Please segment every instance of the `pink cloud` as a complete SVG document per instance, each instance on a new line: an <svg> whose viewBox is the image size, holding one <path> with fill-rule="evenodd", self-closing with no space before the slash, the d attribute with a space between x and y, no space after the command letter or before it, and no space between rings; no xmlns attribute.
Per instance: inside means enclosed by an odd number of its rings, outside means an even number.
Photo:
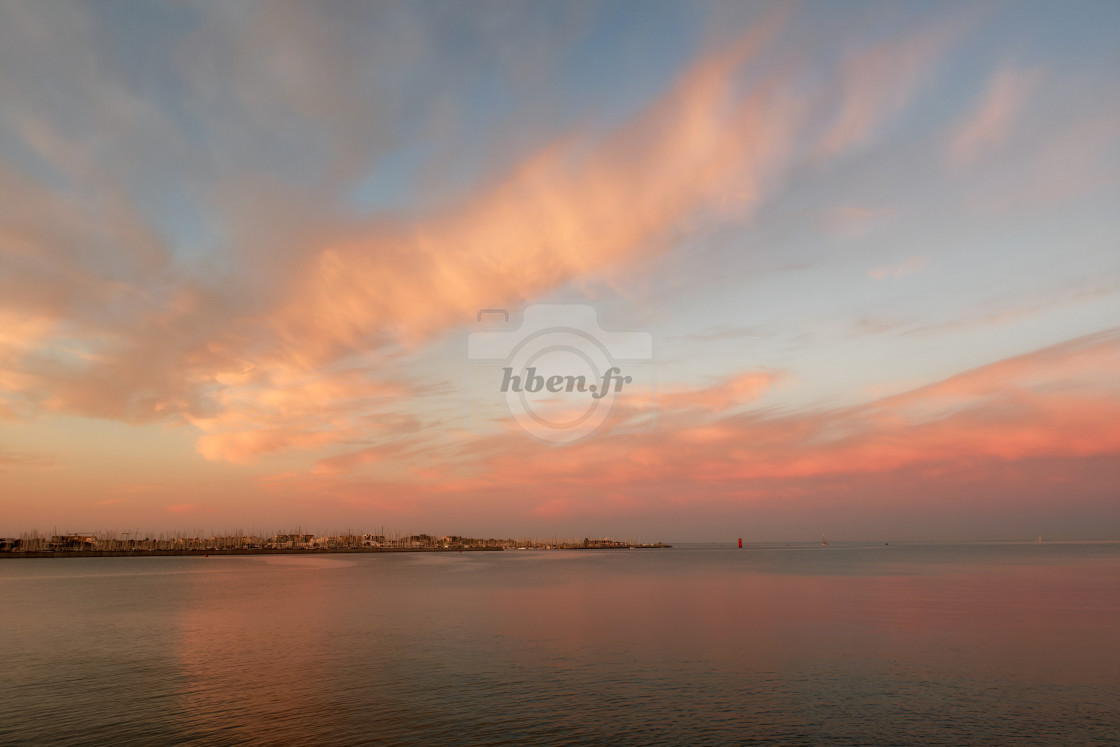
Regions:
<svg viewBox="0 0 1120 747"><path fill-rule="evenodd" d="M775 371L754 371L743 373L708 387L671 389L657 395L658 405L671 411L686 410L696 408L718 413L757 400L784 378L785 374Z"/></svg>
<svg viewBox="0 0 1120 747"><path fill-rule="evenodd" d="M660 100L601 140L573 131L527 157L460 206L405 226L364 225L320 237L293 287L290 305L279 313L277 323L285 337L302 342L315 355L386 333L410 343L422 340L433 332L470 318L481 306L515 305L576 278L619 263L631 263L668 250L664 238L731 190L739 202L753 205L781 171L789 155L799 114L777 80L767 82L741 101L735 92L735 74L771 40L780 22L774 19L725 49L699 60Z"/></svg>
<svg viewBox="0 0 1120 747"><path fill-rule="evenodd" d="M1106 98L1098 107L1076 112L1061 120L1061 125L1045 132L1031 150L1031 157L1022 161L1017 178L996 189L987 189L975 195L969 207L987 214L1001 217L1031 215L1040 210L1051 209L1087 195L1092 195L1115 184L1120 176L1113 158L1120 140L1120 106Z"/></svg>
<svg viewBox="0 0 1120 747"><path fill-rule="evenodd" d="M675 237L731 200L745 214L780 185L812 113L795 97L791 67L761 78L744 92L742 75L783 29L779 12L730 45L699 58L662 97L605 135L573 129L520 159L459 201L402 219L307 216L296 200L262 178L242 175L215 188L215 216L229 223L237 261L259 268L262 277L226 279L212 284L174 272L175 256L113 181L97 187L98 204L84 205L33 181L0 174L1 234L16 251L51 271L0 279L0 292L24 328L0 339L0 414L62 412L134 422L159 421L188 424L199 431L195 449L207 459L243 463L286 450L320 450L367 439L372 421L396 419L417 393L412 384L385 371L396 345L412 351L486 306L511 306L608 269L620 275L671 248ZM958 31L946 26L850 55L843 69L838 114L823 136L824 151L836 153L864 142L906 103ZM748 374L702 391L667 393L669 407L717 412L760 396L774 381ZM317 116L340 103L331 93L268 74L265 78ZM322 473L344 472L386 454L377 442L359 455L327 457L316 468ZM41 131L34 141L48 147L53 133ZM840 220L859 223L868 216L853 212ZM917 269L908 264L883 276L896 276ZM91 244L113 250L77 251ZM204 34L223 34L220 24Z"/></svg>
<svg viewBox="0 0 1120 747"><path fill-rule="evenodd" d="M315 367L364 345L376 348L389 338L414 346L447 326L462 323L483 306L516 303L611 264L632 262L668 246L660 239L731 187L755 201L787 155L794 114L777 86L765 86L744 102L734 100L731 73L757 53L773 35L778 21L773 21L716 54L701 60L656 104L600 143L574 133L531 155L461 206L401 228L372 224L327 231L312 238L285 301L269 322L283 348L298 352L299 358L249 362L212 376L222 387L212 398L220 405L213 416L189 418L204 433L197 446L206 458L248 462L260 454L291 448L313 449L362 436L346 416L355 400L377 398L367 382L315 379ZM320 464L326 471L346 462L337 460Z"/></svg>
<svg viewBox="0 0 1120 747"><path fill-rule="evenodd" d="M921 85L931 76L936 64L960 35L963 26L959 21L934 26L903 39L885 42L850 53L843 64L839 92L841 97L838 112L822 136L819 148L824 155L833 156L867 143L882 126L904 109L916 95Z"/></svg>
<svg viewBox="0 0 1120 747"><path fill-rule="evenodd" d="M1040 71L1006 67L999 71L991 78L974 111L958 126L949 144L949 157L955 164L966 164L972 162L986 149L994 149L1007 139L1015 122L1040 78Z"/></svg>
<svg viewBox="0 0 1120 747"><path fill-rule="evenodd" d="M893 265L878 266L869 270L867 275L876 280L893 279L897 279L904 276L916 273L928 265L930 259L925 256L913 256L901 262Z"/></svg>
<svg viewBox="0 0 1120 747"><path fill-rule="evenodd" d="M397 436L387 435L394 440L384 444L364 448L350 453L318 460L313 470L314 475L333 475L346 473L354 470L365 464L377 464L400 458L417 445L415 441L402 434Z"/></svg>
<svg viewBox="0 0 1120 747"><path fill-rule="evenodd" d="M648 436L603 436L563 449L546 449L515 434L484 440L468 451L470 468L448 476L438 489L482 495L492 491L531 490L542 502L556 499L543 511L559 511L565 497L622 490L640 493L676 485L689 491L740 492L766 480L793 490L806 480L892 472L915 468L957 472L980 465L1046 458L1086 459L1120 452L1120 337L1114 330L984 366L919 389L848 408L781 415L748 412L717 417L688 408L665 412L660 429ZM708 401L704 393L696 393L695 401Z"/></svg>
<svg viewBox="0 0 1120 747"><path fill-rule="evenodd" d="M194 504L173 504L165 507L165 511L176 514L181 514L195 511L198 507Z"/></svg>
<svg viewBox="0 0 1120 747"><path fill-rule="evenodd" d="M894 213L892 208L883 206L877 207L865 207L848 205L834 208L825 212L821 219L822 227L831 234L840 237L861 237L866 235L878 226L889 220Z"/></svg>
<svg viewBox="0 0 1120 747"><path fill-rule="evenodd" d="M383 373L393 344L413 350L447 328L468 321L481 306L510 306L607 267L625 267L667 250L673 233L731 193L740 207L750 209L783 171L801 115L780 79L764 80L744 97L735 76L772 41L783 21L778 14L734 43L697 61L659 100L605 137L575 130L530 154L455 205L408 221L294 219L303 214L267 184L247 186L219 204L235 229L240 260L259 264L267 278L206 285L195 278L167 276L171 253L113 184L97 190L104 202L90 209L38 185L0 179L0 196L11 194L10 211L0 216L0 235L12 235L10 245L52 268L74 267L39 277L0 278L0 290L22 326L0 339L2 413L54 411L136 422L159 420L189 424L200 431L196 450L208 459L242 462L289 449L315 450L364 437L371 417L396 417L395 404L409 397L409 386ZM72 249L95 240L115 253L82 255ZM110 278L96 269L98 264L128 267ZM87 306L91 311L75 321L68 316ZM251 205L237 196L249 191L255 196Z"/></svg>
<svg viewBox="0 0 1120 747"><path fill-rule="evenodd" d="M43 454L23 452L13 452L0 449L0 469L4 469L14 467L40 468L57 466L58 462L53 457Z"/></svg>

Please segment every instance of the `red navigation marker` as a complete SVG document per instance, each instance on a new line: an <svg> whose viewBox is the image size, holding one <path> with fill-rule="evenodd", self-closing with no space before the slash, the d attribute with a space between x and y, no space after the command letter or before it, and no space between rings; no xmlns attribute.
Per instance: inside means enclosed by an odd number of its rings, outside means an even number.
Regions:
<svg viewBox="0 0 1120 747"><path fill-rule="evenodd" d="M740 537L738 540L738 545L741 550L742 547L742 540Z"/></svg>

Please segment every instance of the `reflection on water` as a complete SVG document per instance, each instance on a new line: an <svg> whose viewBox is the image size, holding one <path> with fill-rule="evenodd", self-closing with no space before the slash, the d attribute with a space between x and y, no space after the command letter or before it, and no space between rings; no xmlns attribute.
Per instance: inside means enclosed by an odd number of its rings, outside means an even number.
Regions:
<svg viewBox="0 0 1120 747"><path fill-rule="evenodd" d="M1100 743L1120 734L1120 544L833 546L826 548L752 547L737 549L696 546L657 551L471 553L326 557L106 558L0 561L4 624L0 680L0 744L307 743L741 743Z"/></svg>

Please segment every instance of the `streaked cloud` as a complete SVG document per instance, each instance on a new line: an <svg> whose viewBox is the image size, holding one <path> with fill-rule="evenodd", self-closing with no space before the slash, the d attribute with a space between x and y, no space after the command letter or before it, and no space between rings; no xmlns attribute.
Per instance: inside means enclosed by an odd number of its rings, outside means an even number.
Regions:
<svg viewBox="0 0 1120 747"><path fill-rule="evenodd" d="M58 464L57 460L47 455L42 454L7 450L0 448L0 470L12 468L40 468L56 466Z"/></svg>
<svg viewBox="0 0 1120 747"><path fill-rule="evenodd" d="M936 68L951 47L972 24L963 18L945 21L901 38L888 40L849 52L842 64L839 91L841 98L837 113L822 136L819 147L823 153L832 156L866 144L881 128L901 112L914 100L922 85L928 83Z"/></svg>
<svg viewBox="0 0 1120 747"><path fill-rule="evenodd" d="M879 266L873 268L868 271L868 275L875 280L896 279L919 272L929 264L929 258L925 256L912 256L903 261L896 264Z"/></svg>
<svg viewBox="0 0 1120 747"><path fill-rule="evenodd" d="M1094 5L1068 17L1077 34L1054 35L1042 18L1012 6L977 9L912 3L843 7L650 7L626 24L617 5L342 5L328 12L304 2L230 5L157 3L128 22L96 5L20 3L0 6L0 424L1 516L53 524L57 513L109 506L153 522L260 513L456 517L532 525L649 516L670 528L696 504L707 521L743 505L810 505L813 500L876 504L973 479L1009 506L1053 475L1099 496L1103 461L1116 453L1115 210L1120 181L1112 9ZM480 437L461 429L457 385L464 335L481 307L518 308L556 298L588 302L657 339L660 414L653 432L546 449L516 430ZM622 400L615 414L620 423L639 419L641 403Z"/></svg>
<svg viewBox="0 0 1120 747"><path fill-rule="evenodd" d="M908 392L841 409L815 409L791 414L762 409L713 418L692 409L693 402L721 401L728 410L754 397L722 399L723 384L679 400L680 409L662 412L663 427L646 438L606 437L558 451L535 449L514 435L497 438L491 445L492 453L482 459L485 471L448 482L447 489L484 490L541 483L549 486L540 500L549 500L579 489L645 491L649 486L703 484L707 491L739 490L757 480L793 481L867 473L883 473L924 465L987 463L1063 457L1086 458L1120 452L1120 333L1112 330L981 367Z"/></svg>
<svg viewBox="0 0 1120 747"><path fill-rule="evenodd" d="M825 230L836 236L845 237L864 237L879 224L890 219L894 214L894 210L890 207L866 207L850 205L843 205L828 210L822 217L821 223Z"/></svg>
<svg viewBox="0 0 1120 747"><path fill-rule="evenodd" d="M985 150L993 150L1004 144L1008 139L1011 131L1024 108L1033 89L1038 85L1041 75L1038 69L1023 69L1012 66L1005 66L993 75L975 108L959 125L949 142L949 155L952 161L958 165L971 163Z"/></svg>
<svg viewBox="0 0 1120 747"><path fill-rule="evenodd" d="M698 389L672 389L658 394L657 401L659 407L664 407L671 411L697 409L719 413L754 401L781 382L785 375L777 371L754 371L744 373L710 386Z"/></svg>

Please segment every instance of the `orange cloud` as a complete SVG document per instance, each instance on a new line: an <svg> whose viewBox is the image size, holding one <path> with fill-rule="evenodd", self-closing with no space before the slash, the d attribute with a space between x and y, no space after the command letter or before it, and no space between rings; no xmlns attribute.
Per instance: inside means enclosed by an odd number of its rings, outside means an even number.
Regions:
<svg viewBox="0 0 1120 747"><path fill-rule="evenodd" d="M671 411L687 410L695 408L720 413L758 399L777 384L785 376L779 371L753 371L738 375L706 388L680 389L659 393L657 398L659 406Z"/></svg>
<svg viewBox="0 0 1120 747"><path fill-rule="evenodd" d="M395 439L381 445L368 447L342 455L318 460L312 472L317 475L335 475L350 472L365 464L374 463L382 463L388 460L398 459L416 446L415 439L409 439L402 432L388 437Z"/></svg>
<svg viewBox="0 0 1120 747"><path fill-rule="evenodd" d="M704 490L746 489L751 481L778 480L790 486L809 478L891 472L917 466L938 468L1042 458L1088 458L1120 452L1120 330L1114 330L988 365L910 392L843 409L812 411L789 415L749 413L714 418L688 408L692 401L709 401L704 391L679 401L685 409L664 412L659 430L649 436L601 436L565 449L545 449L516 435L504 435L475 445L469 452L472 468L441 489L477 491L531 489L549 498L617 488L641 492L652 487L708 485ZM724 400L721 392L710 401Z"/></svg>
<svg viewBox="0 0 1120 747"><path fill-rule="evenodd" d="M698 62L654 105L601 141L575 132L528 157L460 207L402 227L364 225L320 240L318 250L309 257L277 324L285 338L299 342L305 351L329 355L331 350L363 345L384 335L415 342L438 330L471 318L480 307L517 304L598 269L664 252L671 232L732 190L741 204L754 205L787 160L799 113L776 80L758 87L743 98L736 93L736 73L771 40L780 22L774 19L722 51Z"/></svg>
<svg viewBox="0 0 1120 747"><path fill-rule="evenodd" d="M317 372L324 364L365 349L376 351L393 339L414 346L438 331L470 319L480 306L513 305L599 269L667 250L666 237L730 189L753 204L787 159L797 114L780 85L762 85L742 99L735 92L735 72L764 47L781 23L776 18L718 53L701 60L658 102L602 142L574 133L533 154L461 206L401 227L374 223L324 231L308 239L309 249L293 276L287 299L266 323L275 334L275 351L237 362L235 368L210 374L219 388L210 397L213 412L187 419L205 432L197 447L206 458L246 462L258 455L290 448L316 448L361 436L345 415L359 399L368 407L379 395L355 377L343 382ZM329 470L344 462L324 462L319 468Z"/></svg>
<svg viewBox="0 0 1120 747"><path fill-rule="evenodd" d="M352 369L336 373L319 372L310 368L277 362L259 371L251 364L240 370L217 372L211 377L218 386L212 397L216 406L214 414L200 417L187 415L186 420L204 432L197 442L197 451L208 459L248 463L260 455L291 449L316 449L329 444L355 440L365 436L378 425L368 420L371 408L383 409L408 393L406 386L374 380L372 372L362 369Z"/></svg>
<svg viewBox="0 0 1120 747"><path fill-rule="evenodd" d="M197 506L194 504L173 504L165 507L165 511L176 514L188 513L196 510Z"/></svg>
<svg viewBox="0 0 1120 747"><path fill-rule="evenodd" d="M30 453L23 453L0 450L0 469L4 469L12 467L30 467L34 468L49 467L54 467L57 463L55 459L46 455Z"/></svg>
<svg viewBox="0 0 1120 747"><path fill-rule="evenodd" d="M241 261L259 260L262 279L237 278L210 285L196 278L167 276L172 254L113 184L99 185L100 204L87 207L25 179L0 179L0 197L11 195L0 220L5 252L23 252L48 269L41 277L0 278L0 289L18 322L0 337L0 413L43 410L139 422L158 420L187 423L201 430L196 449L208 459L243 462L286 449L314 449L363 437L370 415L394 417L392 407L408 390L381 374L392 344L416 346L486 306L516 304L603 268L633 263L667 250L673 233L732 193L741 208L754 205L785 166L801 114L780 80L763 81L744 95L737 74L768 45L784 21L777 14L731 45L700 59L660 100L604 138L573 131L523 159L460 203L412 221L295 218L290 199L267 184L253 184L251 204L239 193L220 203L232 217ZM58 321L86 307L90 312L62 326L80 342L71 345L60 334ZM114 252L74 252L93 241ZM69 308L51 299L70 298ZM124 269L106 274L98 266Z"/></svg>
<svg viewBox="0 0 1120 747"><path fill-rule="evenodd" d="M385 371L397 346L412 350L487 306L512 306L610 268L616 279L641 262L668 251L680 232L716 215L731 201L746 212L779 186L813 114L796 92L791 66L753 80L744 74L784 27L780 11L733 43L697 60L661 98L607 135L573 130L514 163L455 204L407 219L354 218L306 210L299 200L257 173L219 181L210 207L236 250L232 261L261 275L211 278L177 271L176 255L112 178L99 179L89 205L28 178L0 172L0 243L4 251L32 259L29 270L0 279L0 301L23 325L15 337L0 336L0 415L55 411L134 422L159 421L188 424L201 431L195 448L207 459L243 462L288 449L314 449L363 440L372 421L398 418L397 402L416 392ZM851 56L844 69L838 115L824 136L825 150L834 152L862 142L908 101L918 81L957 32L948 26ZM260 73L268 92L290 97L307 118L327 123L352 97L258 69L236 44L229 62ZM745 380L703 396L681 394L676 404L718 409L757 395L759 381ZM67 158L64 164L82 184L101 176ZM32 125L24 128L41 147L57 134ZM327 51L301 63L339 65L345 60ZM199 33L223 39L229 24L216 23ZM347 469L344 461L323 461L320 470ZM163 115L143 110L148 123L165 124ZM345 118L344 137L362 117ZM324 71L346 75L346 65Z"/></svg>

